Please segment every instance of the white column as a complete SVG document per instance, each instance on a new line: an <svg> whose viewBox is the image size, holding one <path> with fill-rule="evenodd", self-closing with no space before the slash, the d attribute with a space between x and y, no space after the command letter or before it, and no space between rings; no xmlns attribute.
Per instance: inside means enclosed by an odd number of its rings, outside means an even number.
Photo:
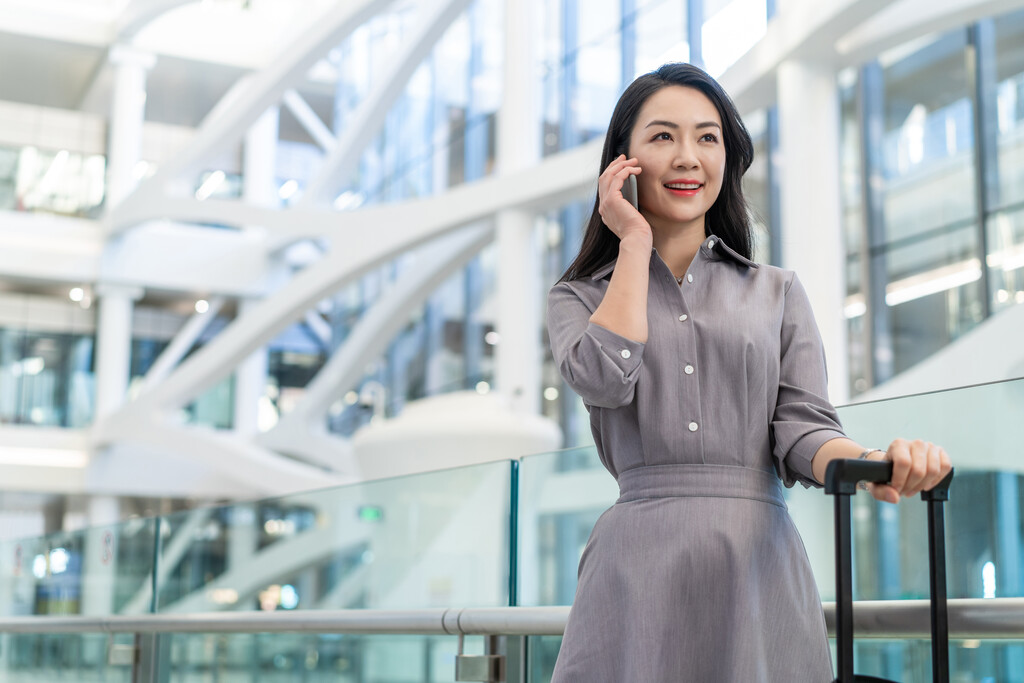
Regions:
<svg viewBox="0 0 1024 683"><path fill-rule="evenodd" d="M105 284L99 284L95 290L99 298L97 324L95 374L96 396L95 422L108 416L122 406L126 394L130 377L130 366L133 302L143 296L142 288Z"/></svg>
<svg viewBox="0 0 1024 683"><path fill-rule="evenodd" d="M112 496L93 496L88 502L88 522L82 560L81 614L86 615L107 615L113 613L114 583L116 579L117 537L115 524L119 521L120 507L118 499Z"/></svg>
<svg viewBox="0 0 1024 683"><path fill-rule="evenodd" d="M246 202L259 206L276 206L280 203L276 181L276 154L279 132L279 107L271 107L251 126L246 135L243 156L243 197ZM241 435L255 435L258 431L258 405L266 389L268 361L266 347L261 347L241 362L236 368L234 392L234 430ZM257 300L246 299L239 301L239 315L243 315L256 304ZM247 228L255 230L255 225Z"/></svg>
<svg viewBox="0 0 1024 683"><path fill-rule="evenodd" d="M277 206L279 202L278 191L276 184L276 154L278 142L280 109L276 106L270 108L259 117L246 133L243 154L243 197L246 202L262 206Z"/></svg>
<svg viewBox="0 0 1024 683"><path fill-rule="evenodd" d="M511 398L514 411L526 413L538 413L540 409L540 353L541 335L539 254L534 237L534 215L527 210L502 211L497 217L497 240L499 255L497 278L498 302L496 327L500 337L496 350L495 382L499 391ZM532 42L535 29L531 27L530 17L534 3L517 0L505 0L505 31L504 86L502 106L498 117L497 140L497 162L499 174L507 174L529 167L539 160L539 127L536 90Z"/></svg>
<svg viewBox="0 0 1024 683"><path fill-rule="evenodd" d="M114 70L114 85L108 139L108 171L107 204L112 207L118 203L134 189L136 183L135 166L140 159L146 99L146 73L155 63L155 56L126 45L116 45L111 48L109 58Z"/></svg>
<svg viewBox="0 0 1024 683"><path fill-rule="evenodd" d="M845 263L841 224L840 171L839 145L840 135L840 114L835 70L830 64L789 61L780 65L777 75L778 94L782 256L783 266L796 271L807 291L824 344L828 366L830 398L835 403L842 403L849 399L847 324L843 312L845 290Z"/></svg>
<svg viewBox="0 0 1024 683"><path fill-rule="evenodd" d="M234 400L234 416L233 427L236 433L243 436L255 435L258 431L258 417L259 401L265 395L268 371L268 354L266 346L262 346L242 361L237 367L235 373ZM243 315L257 304L257 300L239 300L239 314Z"/></svg>

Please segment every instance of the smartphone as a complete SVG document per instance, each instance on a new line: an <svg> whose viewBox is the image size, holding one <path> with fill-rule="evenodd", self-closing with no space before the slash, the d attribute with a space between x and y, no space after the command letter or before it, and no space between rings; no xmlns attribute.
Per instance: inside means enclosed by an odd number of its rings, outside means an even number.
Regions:
<svg viewBox="0 0 1024 683"><path fill-rule="evenodd" d="M635 209L639 210L637 196L637 184L636 175L630 174L623 185L622 190L623 197L631 203Z"/></svg>

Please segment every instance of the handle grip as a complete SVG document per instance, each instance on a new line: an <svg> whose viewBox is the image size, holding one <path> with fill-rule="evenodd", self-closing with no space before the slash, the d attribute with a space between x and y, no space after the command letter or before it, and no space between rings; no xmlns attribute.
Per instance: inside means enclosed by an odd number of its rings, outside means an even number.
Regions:
<svg viewBox="0 0 1024 683"><path fill-rule="evenodd" d="M830 495L855 495L857 483L863 481L871 483L888 483L892 477L893 463L889 461L873 461L857 459L835 459L828 464L825 477L825 492ZM953 475L952 471L932 489L921 493L923 500L948 500L948 494Z"/></svg>

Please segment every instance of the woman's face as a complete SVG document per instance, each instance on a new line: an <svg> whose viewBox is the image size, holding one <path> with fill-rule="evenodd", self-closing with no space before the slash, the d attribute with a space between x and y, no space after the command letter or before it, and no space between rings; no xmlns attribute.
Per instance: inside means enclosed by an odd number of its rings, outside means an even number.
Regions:
<svg viewBox="0 0 1024 683"><path fill-rule="evenodd" d="M696 89L675 85L662 88L649 97L640 110L630 137L629 156L636 157L642 172L637 178L640 210L656 232L699 225L703 234L704 216L719 196L725 170L726 155L721 120L716 107L705 95Z"/></svg>

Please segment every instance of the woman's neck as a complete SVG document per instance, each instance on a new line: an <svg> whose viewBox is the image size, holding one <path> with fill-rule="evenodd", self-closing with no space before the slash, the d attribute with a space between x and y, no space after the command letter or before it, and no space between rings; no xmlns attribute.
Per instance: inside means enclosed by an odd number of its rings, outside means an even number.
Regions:
<svg viewBox="0 0 1024 683"><path fill-rule="evenodd" d="M682 277L686 272L704 240L705 236L703 221L696 222L683 226L679 226L674 229L662 229L654 228L653 233L653 245L661 258L677 278Z"/></svg>

